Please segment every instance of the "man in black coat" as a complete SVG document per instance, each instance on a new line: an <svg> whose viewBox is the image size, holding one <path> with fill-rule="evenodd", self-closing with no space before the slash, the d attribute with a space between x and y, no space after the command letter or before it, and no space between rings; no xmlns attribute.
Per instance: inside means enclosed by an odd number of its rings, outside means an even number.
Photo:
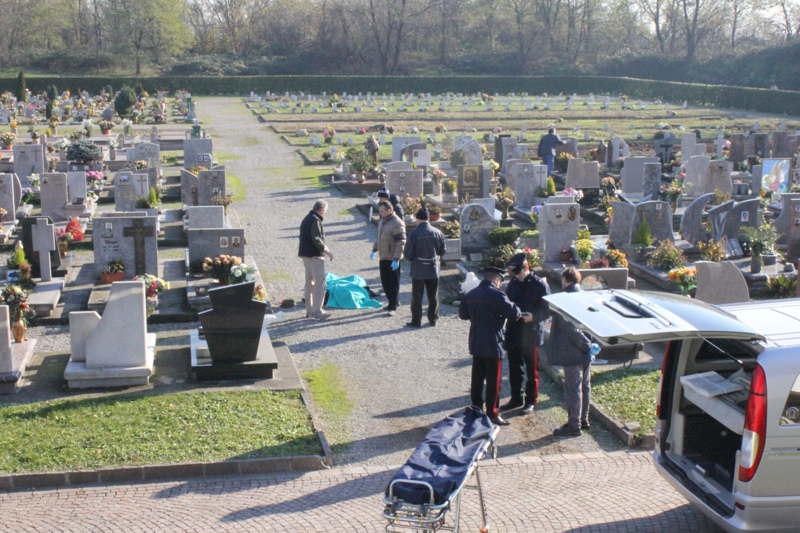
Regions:
<svg viewBox="0 0 800 533"><path fill-rule="evenodd" d="M303 220L300 227L299 248L298 256L302 258L305 270L305 284L304 293L306 309L306 318L325 319L331 317L330 313L322 311L326 290L326 276L324 260L325 255L333 262L333 254L325 243L323 224L323 218L329 205L323 200L318 200Z"/></svg>
<svg viewBox="0 0 800 533"><path fill-rule="evenodd" d="M528 414L533 411L538 398L539 380L539 351L544 339L544 325L549 316L549 307L543 297L551 293L546 281L538 277L530 270L527 259L527 255L523 252L512 257L506 265L511 278L506 289L506 293L510 301L517 305L522 311L532 313L533 321L529 323L509 321L506 326L506 345L508 352L509 380L512 398L499 409L503 411L523 407L522 414ZM523 378L523 366L527 375L524 390L525 394L524 403L522 394Z"/></svg>
<svg viewBox="0 0 800 533"><path fill-rule="evenodd" d="M524 313L499 289L503 279L503 269L487 267L484 272L484 278L478 286L465 295L460 304L459 317L463 320L470 320L469 343L469 351L472 356L471 399L472 405L482 408L484 403L483 398L483 388L486 383L486 413L494 424L502 426L510 424L498 414L498 405L502 364L502 358L505 353L504 340L504 325L506 320L531 322L532 316L528 313Z"/></svg>
<svg viewBox="0 0 800 533"><path fill-rule="evenodd" d="M405 258L411 262L410 275L412 281L411 314L411 321L405 326L417 328L421 327L423 290L427 295L428 301L427 317L431 326L435 327L439 317L439 296L438 289L441 257L445 254L446 250L445 238L441 231L428 223L429 215L428 209L422 208L416 214L417 227L408 234L404 251Z"/></svg>

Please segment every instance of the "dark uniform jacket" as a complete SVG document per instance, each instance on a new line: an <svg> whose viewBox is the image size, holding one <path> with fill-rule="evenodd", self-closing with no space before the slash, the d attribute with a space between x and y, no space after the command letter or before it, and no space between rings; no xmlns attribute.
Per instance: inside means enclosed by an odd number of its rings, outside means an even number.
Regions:
<svg viewBox="0 0 800 533"><path fill-rule="evenodd" d="M446 251L445 238L441 231L433 227L427 222L421 222L418 227L408 234L404 252L405 258L411 262L410 276L412 280L421 280L438 279L439 275L440 257L444 255Z"/></svg>
<svg viewBox="0 0 800 533"><path fill-rule="evenodd" d="M556 155L556 146L566 144L566 141L559 138L556 134L548 133L541 137L538 148L538 156L543 157L546 155Z"/></svg>
<svg viewBox="0 0 800 533"><path fill-rule="evenodd" d="M318 257L323 256L326 249L324 241L323 218L312 209L303 220L300 229L299 252L298 257Z"/></svg>
<svg viewBox="0 0 800 533"><path fill-rule="evenodd" d="M467 293L460 303L459 316L462 320L470 320L469 343L469 350L471 355L484 358L501 359L505 354L503 325L506 320L513 321L521 320L521 310L509 300L505 293L495 288L489 280L483 280L476 288Z"/></svg>
<svg viewBox="0 0 800 533"><path fill-rule="evenodd" d="M550 294L549 287L546 282L532 272L521 281L515 277L510 280L506 289L506 293L510 301L517 305L524 312L531 312L534 321L530 323L508 321L506 329L506 345L526 348L542 345L544 338L544 324L549 316L549 307L543 297Z"/></svg>
<svg viewBox="0 0 800 533"><path fill-rule="evenodd" d="M591 362L590 348L591 342L584 334L559 314L554 313L547 347L547 360L549 364L557 366L571 366L584 365ZM577 292L581 290L579 284L573 284L566 288L563 292Z"/></svg>

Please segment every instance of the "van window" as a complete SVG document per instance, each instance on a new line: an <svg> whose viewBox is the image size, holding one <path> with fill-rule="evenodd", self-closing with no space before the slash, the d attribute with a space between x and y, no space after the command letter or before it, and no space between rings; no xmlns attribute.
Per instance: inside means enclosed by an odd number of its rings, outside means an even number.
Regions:
<svg viewBox="0 0 800 533"><path fill-rule="evenodd" d="M780 418L779 425L784 426L795 426L800 425L800 375L798 375L791 389Z"/></svg>
<svg viewBox="0 0 800 533"><path fill-rule="evenodd" d="M742 361L747 369L752 369L758 354L757 350L752 346L737 340L721 338L723 339L711 339L705 340L694 358L696 362L713 361L724 359L730 359L730 356Z"/></svg>

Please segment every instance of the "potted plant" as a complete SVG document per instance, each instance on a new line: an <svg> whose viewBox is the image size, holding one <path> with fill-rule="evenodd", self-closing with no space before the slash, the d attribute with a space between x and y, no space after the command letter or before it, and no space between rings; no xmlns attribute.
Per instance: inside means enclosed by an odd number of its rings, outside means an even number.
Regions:
<svg viewBox="0 0 800 533"><path fill-rule="evenodd" d="M431 171L431 177L433 184L433 190L432 192L434 196L438 196L442 194L442 183L445 178L446 180L446 173L438 168Z"/></svg>
<svg viewBox="0 0 800 533"><path fill-rule="evenodd" d="M74 161L80 164L88 164L102 160L102 149L93 142L86 140L80 140L68 146L66 155L69 161Z"/></svg>
<svg viewBox="0 0 800 533"><path fill-rule="evenodd" d="M676 212L678 205L679 198L684 194L687 185L683 178L677 178L672 180L670 184L662 186L662 191L666 196L674 214Z"/></svg>
<svg viewBox="0 0 800 533"><path fill-rule="evenodd" d="M220 205L224 207L225 216L227 213L227 208L233 201L233 193L231 192L223 195L218 193L213 195L210 200L213 205Z"/></svg>
<svg viewBox="0 0 800 533"><path fill-rule="evenodd" d="M133 281L143 281L145 288L147 302L146 303L146 313L148 317L154 313L158 304L158 295L165 291L170 289L169 283L162 279L156 276L145 273L145 274L134 276Z"/></svg>
<svg viewBox="0 0 800 533"><path fill-rule="evenodd" d="M749 247L752 254L751 259L751 273L760 273L763 265L765 264L764 255L773 254L773 247L778 237L776 230L769 224L764 224L756 228L752 227L744 227L740 229L740 234L744 235L746 239L749 239Z"/></svg>
<svg viewBox="0 0 800 533"><path fill-rule="evenodd" d="M255 267L242 263L231 267L229 279L229 284L233 285L254 281L256 271Z"/></svg>
<svg viewBox="0 0 800 533"><path fill-rule="evenodd" d="M0 303L8 306L9 314L9 320L11 324L12 333L16 343L21 343L25 341L26 319L30 314L31 311L28 305L28 292L18 284L9 284L4 287L0 293Z"/></svg>
<svg viewBox="0 0 800 533"><path fill-rule="evenodd" d="M682 295L690 295L697 285L697 273L696 268L692 267L681 266L671 269L668 273L668 278L677 284Z"/></svg>
<svg viewBox="0 0 800 533"><path fill-rule="evenodd" d="M115 125L116 124L112 121L108 120L101 120L98 124L100 128L103 135L108 135L111 130Z"/></svg>
<svg viewBox="0 0 800 533"><path fill-rule="evenodd" d="M68 243L73 240L73 235L64 228L57 229L55 234L57 241L58 250L61 257L66 257L68 248Z"/></svg>
<svg viewBox="0 0 800 533"><path fill-rule="evenodd" d="M102 189L101 185L102 185L103 176L102 172L98 171L88 171L84 174L86 174L87 183L91 189L96 190Z"/></svg>
<svg viewBox="0 0 800 533"><path fill-rule="evenodd" d="M514 204L515 195L513 190L508 186L497 193L497 202L501 209L503 219L509 219L509 210Z"/></svg>
<svg viewBox="0 0 800 533"><path fill-rule="evenodd" d="M366 154L360 153L354 153L348 152L347 158L350 162L350 168L356 175L357 181L360 183L364 183L366 179L365 174L372 168L372 162Z"/></svg>
<svg viewBox="0 0 800 533"><path fill-rule="evenodd" d="M588 239L579 239L574 242L575 251L580 261L581 268L589 268L589 262L593 254L595 245L594 242Z"/></svg>
<svg viewBox="0 0 800 533"><path fill-rule="evenodd" d="M12 146L16 139L16 134L9 132L5 132L0 135L0 141L3 145L5 150L11 150Z"/></svg>
<svg viewBox="0 0 800 533"><path fill-rule="evenodd" d="M521 232L519 236L518 244L519 248L524 249L529 248L534 249L538 249L539 235L539 230L526 230Z"/></svg>
<svg viewBox="0 0 800 533"><path fill-rule="evenodd" d="M99 271L102 284L110 284L116 281L122 281L125 277L125 268L124 263L120 260L113 260L108 262L108 264L100 267Z"/></svg>
<svg viewBox="0 0 800 533"><path fill-rule="evenodd" d="M640 224L637 227L635 235L632 244L637 253L637 260L641 262L650 251L652 251L652 247L653 241L649 226L645 220L642 220Z"/></svg>
<svg viewBox="0 0 800 533"><path fill-rule="evenodd" d="M456 204L458 200L456 193L457 185L455 181L451 179L445 179L442 183L443 198L443 202L446 203Z"/></svg>

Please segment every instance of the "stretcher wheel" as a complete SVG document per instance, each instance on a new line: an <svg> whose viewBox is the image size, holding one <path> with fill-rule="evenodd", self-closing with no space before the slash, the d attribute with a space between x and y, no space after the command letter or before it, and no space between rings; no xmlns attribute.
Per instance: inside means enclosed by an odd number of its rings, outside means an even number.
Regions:
<svg viewBox="0 0 800 533"><path fill-rule="evenodd" d="M493 443L491 446L491 451L490 449L491 457L494 460L498 459L497 458L498 453L496 444Z"/></svg>

